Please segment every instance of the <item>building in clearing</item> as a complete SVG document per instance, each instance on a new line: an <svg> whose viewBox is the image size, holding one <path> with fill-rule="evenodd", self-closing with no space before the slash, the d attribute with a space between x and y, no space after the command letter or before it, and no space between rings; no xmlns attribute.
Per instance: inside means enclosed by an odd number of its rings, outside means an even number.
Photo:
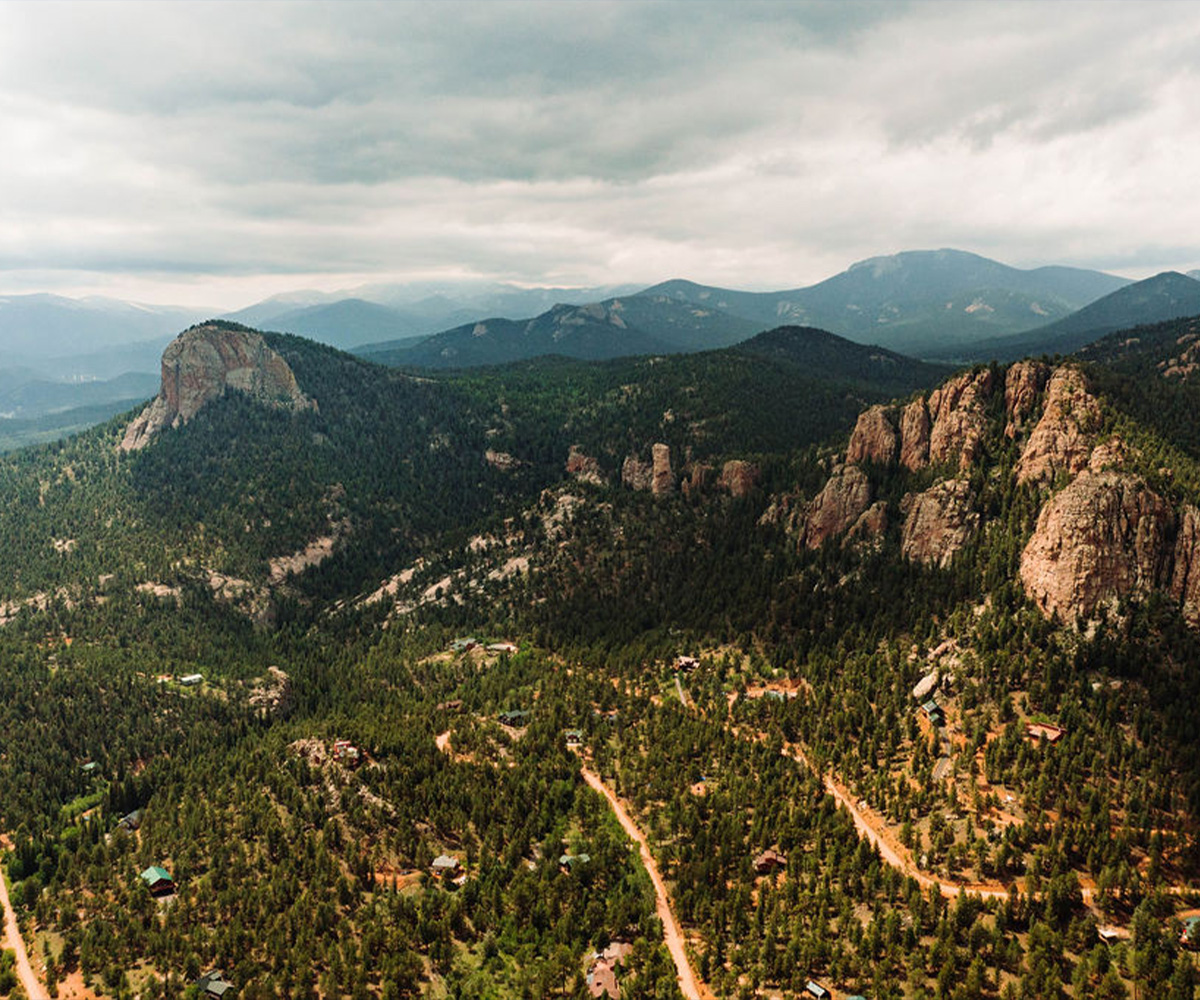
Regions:
<svg viewBox="0 0 1200 1000"><path fill-rule="evenodd" d="M809 996L821 1000L829 1000L831 995L829 990L812 980L807 980L805 987L805 993Z"/></svg>
<svg viewBox="0 0 1200 1000"><path fill-rule="evenodd" d="M568 748L577 748L583 743L583 732L578 729L569 729L564 731L565 742Z"/></svg>
<svg viewBox="0 0 1200 1000"><path fill-rule="evenodd" d="M169 872L160 866L154 865L149 867L140 873L140 878L147 886L151 894L157 896L171 894L175 889L175 884Z"/></svg>
<svg viewBox="0 0 1200 1000"><path fill-rule="evenodd" d="M569 874L574 872L576 868L587 864L590 860L590 856L584 852L577 855L567 854L560 855L559 864L561 870L565 873Z"/></svg>
<svg viewBox="0 0 1200 1000"><path fill-rule="evenodd" d="M1056 743L1063 737L1065 730L1058 726L1046 723L1036 723L1032 722L1026 725L1026 736L1036 743L1044 738L1047 743Z"/></svg>
<svg viewBox="0 0 1200 1000"><path fill-rule="evenodd" d="M760 875L768 875L779 869L785 869L787 865L787 859L785 855L772 848L761 853L752 860L756 873Z"/></svg>
<svg viewBox="0 0 1200 1000"><path fill-rule="evenodd" d="M215 1000L225 1000L234 996L236 991L232 983L225 979L221 970L214 970L204 974L196 983L201 998L215 998Z"/></svg>
<svg viewBox="0 0 1200 1000"><path fill-rule="evenodd" d="M525 725L531 713L527 710L509 710L499 714L498 720L502 725L514 728Z"/></svg>
<svg viewBox="0 0 1200 1000"><path fill-rule="evenodd" d="M195 673L179 677L179 684L186 686L195 686L200 684L203 680L203 675L199 673Z"/></svg>
<svg viewBox="0 0 1200 1000"><path fill-rule="evenodd" d="M443 854L435 858L431 865L431 869L434 875L452 878L457 877L461 871L461 865L457 858Z"/></svg>
<svg viewBox="0 0 1200 1000"><path fill-rule="evenodd" d="M933 727L939 728L945 725L945 715L941 705L935 699L931 699L920 705L920 711Z"/></svg>

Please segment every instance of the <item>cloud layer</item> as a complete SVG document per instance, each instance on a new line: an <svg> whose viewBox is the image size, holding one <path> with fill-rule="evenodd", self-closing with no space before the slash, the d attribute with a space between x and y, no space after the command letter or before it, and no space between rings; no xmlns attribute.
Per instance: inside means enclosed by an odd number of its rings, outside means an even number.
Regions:
<svg viewBox="0 0 1200 1000"><path fill-rule="evenodd" d="M435 3L423 4L0 4L0 192L0 292L50 288L229 304L304 284L330 288L365 280L448 275L556 284L655 280L676 275L743 288L810 284L862 257L909 248L961 246L1016 264L1075 263L1141 274L1200 263L1200 219L1191 178L1200 148L1193 107L1200 61L1200 7L1175 3L550 3Z"/></svg>

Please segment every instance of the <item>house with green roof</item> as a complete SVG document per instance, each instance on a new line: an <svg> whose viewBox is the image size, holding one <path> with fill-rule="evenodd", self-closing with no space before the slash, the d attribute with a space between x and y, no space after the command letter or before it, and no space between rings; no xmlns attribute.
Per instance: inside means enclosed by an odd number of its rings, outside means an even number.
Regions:
<svg viewBox="0 0 1200 1000"><path fill-rule="evenodd" d="M140 873L140 878L147 886L152 895L166 895L174 892L175 884L171 875L167 870L157 865L152 865Z"/></svg>

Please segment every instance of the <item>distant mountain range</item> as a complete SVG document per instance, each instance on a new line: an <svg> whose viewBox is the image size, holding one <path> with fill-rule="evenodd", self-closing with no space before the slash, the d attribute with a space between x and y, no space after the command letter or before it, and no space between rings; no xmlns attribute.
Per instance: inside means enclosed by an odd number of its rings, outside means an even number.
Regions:
<svg viewBox="0 0 1200 1000"><path fill-rule="evenodd" d="M1114 331L1200 314L1200 280L1175 272L1166 272L1125 286L1058 321L1022 334L979 342L976 357L988 356L1006 362L1034 354L1065 354L1074 352Z"/></svg>

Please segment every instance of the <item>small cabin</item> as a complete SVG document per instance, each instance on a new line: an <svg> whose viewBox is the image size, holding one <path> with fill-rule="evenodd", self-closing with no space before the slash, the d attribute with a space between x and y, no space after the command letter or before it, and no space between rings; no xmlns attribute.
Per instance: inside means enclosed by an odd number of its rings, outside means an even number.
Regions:
<svg viewBox="0 0 1200 1000"><path fill-rule="evenodd" d="M452 641L451 646L452 651L457 652L465 652L473 649L479 645L479 641L474 637L462 637Z"/></svg>
<svg viewBox="0 0 1200 1000"><path fill-rule="evenodd" d="M437 711L456 712L462 711L463 706L463 701L459 698L438 703L437 707Z"/></svg>
<svg viewBox="0 0 1200 1000"><path fill-rule="evenodd" d="M1026 727L1026 736L1036 743L1044 739L1051 744L1058 742L1065 735L1065 730L1058 726L1046 723L1029 723Z"/></svg>
<svg viewBox="0 0 1200 1000"><path fill-rule="evenodd" d="M499 714L498 720L502 725L515 728L525 725L531 713L527 710L509 710Z"/></svg>
<svg viewBox="0 0 1200 1000"><path fill-rule="evenodd" d="M942 707L935 699L930 699L922 704L919 710L923 716L927 719L931 726L939 728L945 725L945 715Z"/></svg>
<svg viewBox="0 0 1200 1000"><path fill-rule="evenodd" d="M569 729L564 731L564 735L566 746L572 749L577 748L582 745L584 733L578 729Z"/></svg>
<svg viewBox="0 0 1200 1000"><path fill-rule="evenodd" d="M233 997L236 991L232 983L226 980L221 970L214 970L204 974L196 983L201 998L214 998L214 1000L222 1000Z"/></svg>
<svg viewBox="0 0 1200 1000"><path fill-rule="evenodd" d="M81 772L86 775L93 776L98 772L100 766L98 762L90 761L81 766Z"/></svg>
<svg viewBox="0 0 1200 1000"><path fill-rule="evenodd" d="M753 866L758 875L768 875L778 870L785 869L787 865L787 856L772 848L764 851L753 859Z"/></svg>
<svg viewBox="0 0 1200 1000"><path fill-rule="evenodd" d="M457 858L443 854L435 858L431 865L431 870L434 875L449 878L454 878L461 874L461 865Z"/></svg>
<svg viewBox="0 0 1200 1000"><path fill-rule="evenodd" d="M146 885L153 896L169 895L175 891L175 884L170 873L160 866L155 865L149 867L140 873L140 878Z"/></svg>
<svg viewBox="0 0 1200 1000"><path fill-rule="evenodd" d="M136 832L140 828L142 817L142 810L138 809L123 816L118 820L118 827L130 833Z"/></svg>
<svg viewBox="0 0 1200 1000"><path fill-rule="evenodd" d="M195 686L201 684L203 680L203 675L199 673L194 673L179 677L179 683L184 686Z"/></svg>
<svg viewBox="0 0 1200 1000"><path fill-rule="evenodd" d="M828 1000L831 996L829 990L812 980L807 980L804 992L809 996L821 1000Z"/></svg>
<svg viewBox="0 0 1200 1000"><path fill-rule="evenodd" d="M505 653L512 654L518 652L518 646L514 643L505 641L487 645L486 651L490 653Z"/></svg>
<svg viewBox="0 0 1200 1000"><path fill-rule="evenodd" d="M577 855L567 854L561 855L559 859L559 866L561 871L565 874L573 873L576 869L589 863L590 861L590 856L584 852Z"/></svg>
<svg viewBox="0 0 1200 1000"><path fill-rule="evenodd" d="M694 657L681 655L676 658L675 665L676 670L682 672L690 672L698 668L700 664L699 659Z"/></svg>

